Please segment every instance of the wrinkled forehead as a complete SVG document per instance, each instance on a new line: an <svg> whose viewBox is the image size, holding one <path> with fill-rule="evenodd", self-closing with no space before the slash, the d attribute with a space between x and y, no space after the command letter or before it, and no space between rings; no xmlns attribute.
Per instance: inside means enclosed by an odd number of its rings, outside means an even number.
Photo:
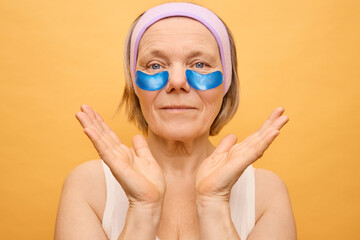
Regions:
<svg viewBox="0 0 360 240"><path fill-rule="evenodd" d="M144 46L148 49L148 48L160 46L165 42L175 45L178 44L187 44L189 45L193 44L192 48L198 48L200 44L204 49L204 51L217 52L220 58L220 51L216 39L208 28L200 22L194 19L187 17L170 17L162 19L156 22L149 27L144 33L139 43L139 47L137 57L139 57L139 53L143 50Z"/></svg>

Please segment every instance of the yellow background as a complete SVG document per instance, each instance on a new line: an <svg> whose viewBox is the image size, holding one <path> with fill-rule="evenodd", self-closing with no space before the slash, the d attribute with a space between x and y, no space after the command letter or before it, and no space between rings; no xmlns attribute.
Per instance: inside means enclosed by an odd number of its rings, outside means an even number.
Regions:
<svg viewBox="0 0 360 240"><path fill-rule="evenodd" d="M275 106L284 106L290 122L264 156L254 165L272 170L282 177L288 186L296 219L299 239L360 239L360 188L359 100L360 70L360 0L318 0L293 1L285 0L239 0L212 0L208 1L195 1L213 10L228 24L234 35L238 52L241 99L240 108L236 116L217 137L213 138L215 145L226 133L235 133L241 140L258 128ZM50 1L0 0L0 179L0 239L52 239L57 209L63 181L71 168L98 156L74 116L82 103L89 104L101 114L126 144L130 145L132 136L138 131L125 120L123 113L113 118L122 93L123 83L122 55L125 36L128 28L134 19L144 10L164 1L110 1L76 0Z"/></svg>

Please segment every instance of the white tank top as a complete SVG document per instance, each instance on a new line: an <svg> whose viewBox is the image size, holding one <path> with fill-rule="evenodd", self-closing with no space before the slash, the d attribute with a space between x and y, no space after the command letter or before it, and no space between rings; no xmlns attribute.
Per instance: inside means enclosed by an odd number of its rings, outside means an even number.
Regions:
<svg viewBox="0 0 360 240"><path fill-rule="evenodd" d="M232 189L229 202L230 204L231 217L235 227L241 239L241 240L245 240L255 225L255 185L254 170L251 164L244 172L239 179L234 185ZM129 203L126 195L121 186L112 174L108 166L102 161L105 175L107 196L102 223L102 226L109 240L117 240L124 226ZM155 240L160 240L157 236Z"/></svg>

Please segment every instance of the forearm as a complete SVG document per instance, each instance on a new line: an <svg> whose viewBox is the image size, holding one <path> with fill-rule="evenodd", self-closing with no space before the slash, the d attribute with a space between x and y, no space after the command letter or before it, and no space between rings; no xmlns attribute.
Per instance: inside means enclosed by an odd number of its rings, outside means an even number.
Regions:
<svg viewBox="0 0 360 240"><path fill-rule="evenodd" d="M154 209L135 209L129 208L127 213L126 220L124 228L119 237L118 240L131 240L135 239L148 240L155 240L160 219L161 215L161 207Z"/></svg>
<svg viewBox="0 0 360 240"><path fill-rule="evenodd" d="M216 240L220 239L229 240L240 240L240 238L233 223L231 218L230 207L228 203L218 202L214 201L204 202L197 201L197 207L200 229L201 240Z"/></svg>

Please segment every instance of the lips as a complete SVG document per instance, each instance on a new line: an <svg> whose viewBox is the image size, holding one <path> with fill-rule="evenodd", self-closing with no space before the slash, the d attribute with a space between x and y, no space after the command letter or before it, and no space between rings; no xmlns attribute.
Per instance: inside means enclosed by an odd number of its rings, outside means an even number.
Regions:
<svg viewBox="0 0 360 240"><path fill-rule="evenodd" d="M168 113L183 113L195 110L198 108L192 106L186 105L168 105L160 108L160 110L162 110Z"/></svg>
<svg viewBox="0 0 360 240"><path fill-rule="evenodd" d="M196 109L196 108L192 106L182 105L171 105L167 106L161 107L161 109L168 110L183 110L192 109Z"/></svg>

